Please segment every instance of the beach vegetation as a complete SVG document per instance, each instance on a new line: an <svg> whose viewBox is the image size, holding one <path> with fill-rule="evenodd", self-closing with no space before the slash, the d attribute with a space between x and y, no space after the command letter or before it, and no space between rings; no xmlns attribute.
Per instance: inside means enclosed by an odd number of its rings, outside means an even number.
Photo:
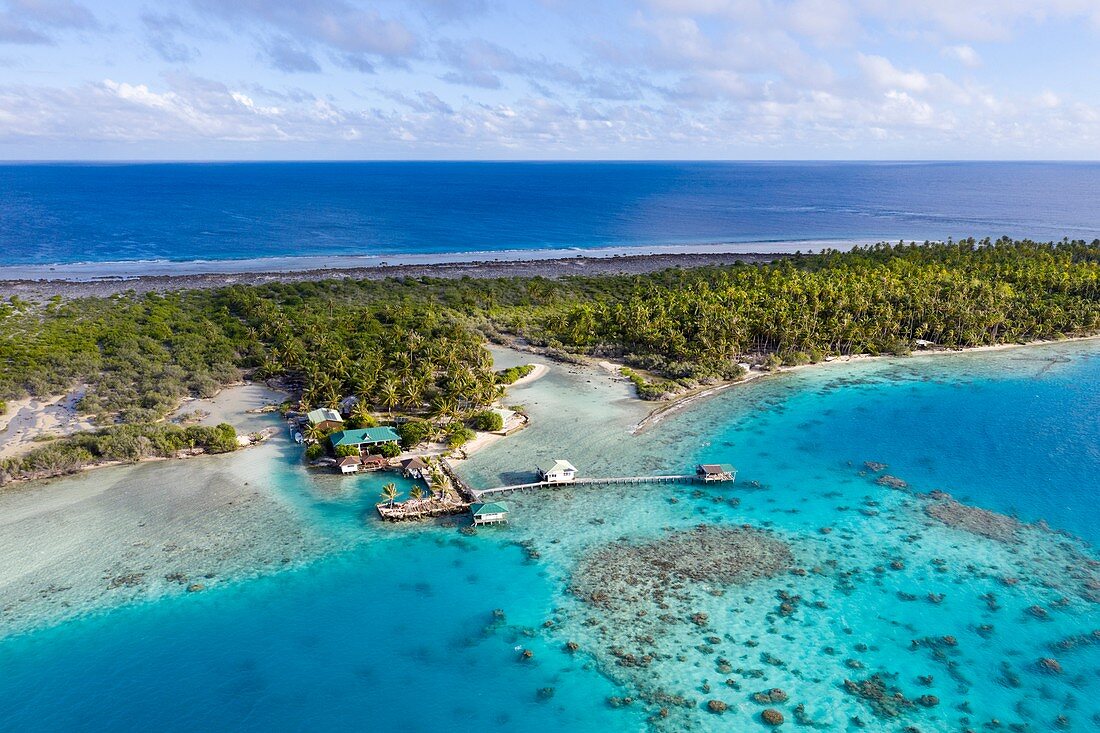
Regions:
<svg viewBox="0 0 1100 733"><path fill-rule="evenodd" d="M460 448L467 443L477 437L474 431L460 423L456 423L453 427L447 430L447 447L453 450Z"/></svg>
<svg viewBox="0 0 1100 733"><path fill-rule="evenodd" d="M359 447L355 445L339 445L334 447L334 453L337 458L350 457L359 455Z"/></svg>
<svg viewBox="0 0 1100 733"><path fill-rule="evenodd" d="M11 458L0 460L0 485L14 478L43 478L71 473L90 466L113 462L133 462L152 457L170 457L185 453L223 453L235 450L239 447L236 431L231 425L224 423L214 426L191 426L183 427L169 423L115 425L92 432L83 432L60 438Z"/></svg>
<svg viewBox="0 0 1100 733"><path fill-rule="evenodd" d="M496 380L499 385L510 385L532 373L535 367L533 364L525 364L504 369L496 372Z"/></svg>
<svg viewBox="0 0 1100 733"><path fill-rule="evenodd" d="M473 429L488 432L498 431L502 429L504 424L503 417L498 413L491 410L484 410L478 412L471 416L469 423Z"/></svg>
<svg viewBox="0 0 1100 733"><path fill-rule="evenodd" d="M305 456L307 460L314 461L324 456L326 452L323 444L319 443L314 443L307 446L305 450Z"/></svg>

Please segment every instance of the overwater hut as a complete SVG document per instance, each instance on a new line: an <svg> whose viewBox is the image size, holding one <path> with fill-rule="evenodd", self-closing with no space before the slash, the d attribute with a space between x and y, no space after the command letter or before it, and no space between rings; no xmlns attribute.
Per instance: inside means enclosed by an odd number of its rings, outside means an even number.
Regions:
<svg viewBox="0 0 1100 733"><path fill-rule="evenodd" d="M491 502L487 503L475 503L470 506L470 511L473 518L474 525L480 525L502 523L507 522L508 507L506 503L502 502Z"/></svg>
<svg viewBox="0 0 1100 733"><path fill-rule="evenodd" d="M318 428L324 431L336 430L343 426L343 419L338 411L330 408L318 408L307 413L307 418L310 425Z"/></svg>
<svg viewBox="0 0 1100 733"><path fill-rule="evenodd" d="M551 483L572 483L576 478L577 469L568 461L561 459L556 459L551 462L546 462L536 467L540 481Z"/></svg>
<svg viewBox="0 0 1100 733"><path fill-rule="evenodd" d="M700 464L696 470L696 475L706 483L715 482L729 482L735 480L736 472L736 468L729 464Z"/></svg>
<svg viewBox="0 0 1100 733"><path fill-rule="evenodd" d="M399 443L400 437L390 426L343 430L332 434L329 438L334 449L343 446L354 446L358 448L360 453L369 452L371 448L388 443Z"/></svg>
<svg viewBox="0 0 1100 733"><path fill-rule="evenodd" d="M360 457L356 456L347 456L340 459L337 464L338 469L342 475L352 474L358 472L362 464Z"/></svg>
<svg viewBox="0 0 1100 733"><path fill-rule="evenodd" d="M405 478L423 480L429 475L429 466L420 456L415 456L401 461L402 471Z"/></svg>

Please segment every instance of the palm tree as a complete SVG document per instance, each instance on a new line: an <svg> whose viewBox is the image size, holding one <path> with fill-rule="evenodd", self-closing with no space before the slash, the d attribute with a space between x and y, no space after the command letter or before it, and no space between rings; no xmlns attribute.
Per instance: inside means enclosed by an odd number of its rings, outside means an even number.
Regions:
<svg viewBox="0 0 1100 733"><path fill-rule="evenodd" d="M359 398L351 411L351 417L358 421L364 426L375 424L374 418L370 411L369 406L365 400Z"/></svg>
<svg viewBox="0 0 1100 733"><path fill-rule="evenodd" d="M392 415L393 408L400 404L400 398L401 398L399 386L396 380L392 379L388 379L383 383L380 394L382 406Z"/></svg>
<svg viewBox="0 0 1100 733"><path fill-rule="evenodd" d="M415 485L410 491L410 497L415 500L423 499L424 495L424 491L419 485Z"/></svg>
<svg viewBox="0 0 1100 733"><path fill-rule="evenodd" d="M391 509L398 495L398 491L396 485L391 482L384 486L381 493L381 498L388 503Z"/></svg>
<svg viewBox="0 0 1100 733"><path fill-rule="evenodd" d="M315 442L320 443L326 436L325 430L316 425L311 425L306 428L305 433L307 438Z"/></svg>

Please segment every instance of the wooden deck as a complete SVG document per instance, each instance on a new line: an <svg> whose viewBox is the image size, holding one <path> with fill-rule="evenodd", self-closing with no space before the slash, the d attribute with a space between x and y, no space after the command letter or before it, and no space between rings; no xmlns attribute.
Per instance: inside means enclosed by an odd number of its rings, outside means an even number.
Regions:
<svg viewBox="0 0 1100 733"><path fill-rule="evenodd" d="M697 474L682 474L680 475L663 475L595 478L591 477L578 478L571 482L536 482L503 486L479 490L469 489L478 500L488 496L503 495L526 491L542 489L566 488L572 486L590 486L624 484L641 484L645 483L662 484L705 483Z"/></svg>

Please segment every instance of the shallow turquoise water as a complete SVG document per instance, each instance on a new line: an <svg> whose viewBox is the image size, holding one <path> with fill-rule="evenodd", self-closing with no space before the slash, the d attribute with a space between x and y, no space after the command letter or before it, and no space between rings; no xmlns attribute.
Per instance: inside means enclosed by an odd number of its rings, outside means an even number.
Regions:
<svg viewBox="0 0 1100 733"><path fill-rule="evenodd" d="M1083 343L960 356L868 362L808 370L729 390L632 438L625 432L643 413L621 383L556 367L546 379L515 390L509 400L529 405L533 427L472 458L463 469L475 481L506 479L543 457L567 457L591 475L685 469L698 460L730 460L741 468L736 487L634 487L514 496L511 525L464 538L454 528L363 525L382 480L305 477L286 452L271 470L278 489L335 539L333 554L287 572L82 619L0 641L0 730L333 730L353 728L384 730L698 730L763 729L752 693L780 686L791 699L776 706L794 728L795 704L803 704L803 722L824 729L886 731L985 728L1051 729L1094 730L1100 723L1100 643L1051 649L1060 640L1100 628L1097 604L1087 596L1100 526L1094 503L1100 475L1100 346ZM701 523L770 527L806 575L785 574L736 588L688 582L670 603L668 622L644 597L613 611L591 606L567 592L579 560L608 543L651 541ZM1041 518L1074 536L1025 527L1018 543L999 542L935 521L917 493L935 489L1029 522ZM863 680L878 671L909 699L932 693L940 702L887 719L843 688L844 679ZM658 689L696 702L646 723L661 705L642 702L613 709L608 697L644 697ZM862 465L867 459L885 463L912 491L883 487ZM649 668L624 667L609 651L612 646L655 655ZM778 593L801 596L791 613L780 613ZM1062 673L1043 672L1039 657L1057 657ZM713 698L730 706L721 716L702 709ZM703 626L686 619L701 611L710 618ZM576 655L563 650L566 640L580 645ZM492 626L497 607L507 616Z"/></svg>

